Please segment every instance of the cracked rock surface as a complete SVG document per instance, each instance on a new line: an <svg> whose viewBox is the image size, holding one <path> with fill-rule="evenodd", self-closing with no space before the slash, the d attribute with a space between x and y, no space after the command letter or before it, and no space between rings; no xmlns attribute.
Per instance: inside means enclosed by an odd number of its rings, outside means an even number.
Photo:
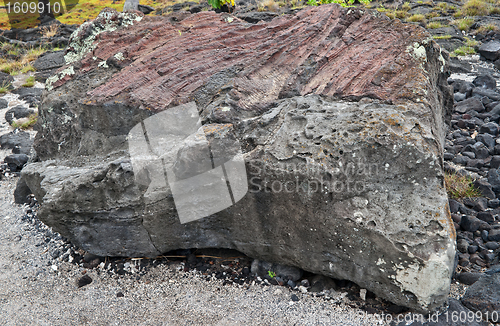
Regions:
<svg viewBox="0 0 500 326"><path fill-rule="evenodd" d="M455 254L455 229L451 219L443 179L444 122L450 118L451 91L446 82L446 57L424 29L378 17L377 13L326 5L253 25L228 15L203 12L173 20L159 17L145 18L138 14L121 14L105 9L95 21L81 26L71 37L66 63L48 83L39 112L38 132L34 146L40 160L27 165L22 171L23 179L41 204L38 218L83 249L99 256L153 256L177 248L231 248L256 258L299 267L308 271L351 281L392 302L425 312L440 308L447 299ZM169 150L159 154L167 172L173 170L181 181L182 166L203 156L204 149L196 135L205 135L211 148L225 148L225 141L236 140L242 148L238 155L245 165L248 189L232 206L188 223L181 223L173 186L151 173L154 162L137 171L137 162L147 162L150 154L131 155L130 138L135 127L145 128L151 119L179 108L186 110L195 108L201 119L192 135L174 142L161 138ZM194 213L202 209L203 201L194 198L191 207Z"/></svg>

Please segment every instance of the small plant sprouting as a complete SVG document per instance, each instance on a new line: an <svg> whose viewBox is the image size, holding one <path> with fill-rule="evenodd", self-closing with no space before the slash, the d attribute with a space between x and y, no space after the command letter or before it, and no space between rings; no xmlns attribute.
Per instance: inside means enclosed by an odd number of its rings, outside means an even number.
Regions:
<svg viewBox="0 0 500 326"><path fill-rule="evenodd" d="M29 76L26 80L24 84L21 86L26 87L33 87L35 84L35 77L33 76Z"/></svg>
<svg viewBox="0 0 500 326"><path fill-rule="evenodd" d="M11 86L11 83L6 82L4 81L0 87L0 94L3 94L8 92Z"/></svg>
<svg viewBox="0 0 500 326"><path fill-rule="evenodd" d="M474 187L472 177L464 176L459 174L445 173L444 179L445 181L446 190L450 199L455 199L475 197L480 197L481 193L478 189Z"/></svg>
<svg viewBox="0 0 500 326"><path fill-rule="evenodd" d="M37 122L38 116L37 114L33 114L28 117L28 120L21 123L14 122L10 125L15 128L19 128L25 130L30 128Z"/></svg>
<svg viewBox="0 0 500 326"><path fill-rule="evenodd" d="M274 278L276 277L276 273L272 271L268 271L268 273L269 277Z"/></svg>

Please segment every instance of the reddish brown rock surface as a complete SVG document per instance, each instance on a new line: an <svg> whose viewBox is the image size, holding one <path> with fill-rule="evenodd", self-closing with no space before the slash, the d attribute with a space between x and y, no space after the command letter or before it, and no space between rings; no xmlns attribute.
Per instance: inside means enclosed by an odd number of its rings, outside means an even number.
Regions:
<svg viewBox="0 0 500 326"><path fill-rule="evenodd" d="M81 60L81 67L73 78L92 69L99 69L98 64L104 61L122 70L101 85L87 93L87 100L100 103L118 99L137 104L144 108L159 112L170 105L189 102L200 87L217 72L234 67L237 72L229 96L239 108L246 110L262 109L280 98L310 94L348 98L370 97L394 102L423 95L422 91L432 87L427 75L421 68L427 62L413 59L412 46L430 36L423 29L416 25L403 24L398 20L374 18L375 12L364 12L358 9L342 10L332 10L332 6L318 6L301 11L295 16L282 16L268 23L250 24L231 16L205 12L178 18L178 22L167 23L164 17L147 17L141 22L125 29L101 33L97 40L99 46ZM439 51L435 44L426 50Z"/></svg>

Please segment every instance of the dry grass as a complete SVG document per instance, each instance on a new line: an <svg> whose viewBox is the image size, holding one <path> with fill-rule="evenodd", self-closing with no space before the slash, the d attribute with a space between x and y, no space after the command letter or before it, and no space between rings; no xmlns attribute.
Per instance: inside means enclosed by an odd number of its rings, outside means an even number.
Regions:
<svg viewBox="0 0 500 326"><path fill-rule="evenodd" d="M45 37L49 38L55 36L59 30L59 26L55 24L51 24L53 25L43 27L42 29L42 33L43 37Z"/></svg>
<svg viewBox="0 0 500 326"><path fill-rule="evenodd" d="M486 24L488 25L483 25L479 27L476 31L476 34L484 34L490 31L498 31L499 29L496 25L492 24Z"/></svg>
<svg viewBox="0 0 500 326"><path fill-rule="evenodd" d="M475 197L480 197L481 193L478 189L473 186L473 182L472 178L456 174L445 173L445 182L446 188L449 198L454 199L466 198Z"/></svg>
<svg viewBox="0 0 500 326"><path fill-rule="evenodd" d="M451 39L452 36L448 34L446 35L434 35L433 38L436 39Z"/></svg>
<svg viewBox="0 0 500 326"><path fill-rule="evenodd" d="M0 71L13 75L16 75L20 73L24 73L35 70L31 64L35 60L42 54L47 51L43 47L32 48L25 50L20 48L16 48L7 51L9 52L16 53L21 56L16 60L8 60L3 57L0 61ZM6 49L10 47L3 45L2 44L1 49Z"/></svg>
<svg viewBox="0 0 500 326"><path fill-rule="evenodd" d="M407 11L411 10L411 6L409 2L405 2L402 6L402 10Z"/></svg>
<svg viewBox="0 0 500 326"><path fill-rule="evenodd" d="M425 16L421 14L415 14L405 19L409 22L425 22Z"/></svg>
<svg viewBox="0 0 500 326"><path fill-rule="evenodd" d="M466 16L481 16L486 15L489 13L489 9L490 5L486 2L481 0L469 0L463 5L462 10L462 14Z"/></svg>
<svg viewBox="0 0 500 326"><path fill-rule="evenodd" d="M458 19L451 22L451 24L456 25L459 30L466 31L470 29L470 26L476 21L472 18L465 18L463 19Z"/></svg>
<svg viewBox="0 0 500 326"><path fill-rule="evenodd" d="M12 127L17 128L19 128L25 130L31 128L37 121L38 115L36 114L32 114L34 115L30 115L28 118L20 119L19 120L12 123Z"/></svg>
<svg viewBox="0 0 500 326"><path fill-rule="evenodd" d="M0 94L3 94L8 92L11 85L10 83L6 82L5 82L0 85Z"/></svg>
<svg viewBox="0 0 500 326"><path fill-rule="evenodd" d="M441 28L444 26L439 22L432 22L428 23L426 27L429 29L434 29Z"/></svg>
<svg viewBox="0 0 500 326"><path fill-rule="evenodd" d="M258 11L270 11L275 12L279 10L279 5L273 0L263 0L258 3L258 5L257 3Z"/></svg>

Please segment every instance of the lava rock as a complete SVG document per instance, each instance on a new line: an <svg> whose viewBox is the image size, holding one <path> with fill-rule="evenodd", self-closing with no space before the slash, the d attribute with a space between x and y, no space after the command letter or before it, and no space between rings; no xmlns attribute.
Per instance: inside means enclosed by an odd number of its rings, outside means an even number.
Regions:
<svg viewBox="0 0 500 326"><path fill-rule="evenodd" d="M474 311L481 311L483 318L491 317L494 311L497 315L500 310L500 274L495 274L491 275L485 275L469 287L461 301L466 307Z"/></svg>
<svg viewBox="0 0 500 326"><path fill-rule="evenodd" d="M453 111L463 114L467 112L468 111L473 110L477 112L483 112L485 109L483 104L480 99L479 99L475 97L470 97L472 98L467 99L456 104Z"/></svg>
<svg viewBox="0 0 500 326"><path fill-rule="evenodd" d="M482 44L478 50L479 53L485 58L489 60L494 61L500 58L500 42L495 40L496 41L490 41Z"/></svg>
<svg viewBox="0 0 500 326"><path fill-rule="evenodd" d="M495 90L496 90L496 80L491 75L487 74L477 76L472 83L477 87L481 87L486 89Z"/></svg>
<svg viewBox="0 0 500 326"><path fill-rule="evenodd" d="M487 180L483 179L477 179L479 180L475 180L473 184L481 192L484 197L492 199L496 198L495 194L493 191L491 186Z"/></svg>
<svg viewBox="0 0 500 326"><path fill-rule="evenodd" d="M457 274L457 280L462 283L467 285L471 285L473 284L480 279L480 278L485 275L483 273L469 272L464 272Z"/></svg>
<svg viewBox="0 0 500 326"><path fill-rule="evenodd" d="M491 241L499 242L500 240L500 229L494 229L489 231L488 240Z"/></svg>
<svg viewBox="0 0 500 326"><path fill-rule="evenodd" d="M484 223L484 222L473 216L468 215L464 215L461 220L461 225L460 223L461 228L465 230L470 232L474 232L479 229L482 223Z"/></svg>
<svg viewBox="0 0 500 326"><path fill-rule="evenodd" d="M23 166L27 163L29 158L26 154L13 154L5 157L4 161L8 164L9 168L12 172L17 172L22 170Z"/></svg>
<svg viewBox="0 0 500 326"><path fill-rule="evenodd" d="M25 204L29 204L30 202L30 196L32 192L27 185L23 177L20 177L16 185L16 187L14 193L14 200L16 204L21 204L19 205Z"/></svg>
<svg viewBox="0 0 500 326"><path fill-rule="evenodd" d="M5 113L5 117L6 121L10 124L16 119L19 119L28 117L33 114L34 114L35 111L26 107L22 105L18 105L10 109Z"/></svg>
<svg viewBox="0 0 500 326"><path fill-rule="evenodd" d="M33 142L28 132L20 131L13 131L9 133L0 136L0 147L3 148L14 149L17 145L19 148L19 154L29 154L32 146Z"/></svg>
<svg viewBox="0 0 500 326"><path fill-rule="evenodd" d="M487 211L483 211L485 212L480 212L477 214L477 218L484 221L488 223L491 223L495 221L495 219L491 213Z"/></svg>
<svg viewBox="0 0 500 326"><path fill-rule="evenodd" d="M47 52L42 55L35 60L33 64L33 66L37 71L50 70L55 69L61 67L65 64L64 57L64 51L56 51L54 52Z"/></svg>
<svg viewBox="0 0 500 326"><path fill-rule="evenodd" d="M8 106L8 101L2 98L0 98L0 110L3 109L7 108Z"/></svg>
<svg viewBox="0 0 500 326"><path fill-rule="evenodd" d="M494 147L496 143L495 144L495 140L492 135L486 133L484 134L478 134L475 139L478 141L483 143L488 149L488 150L492 150ZM498 156L496 160L498 161L499 167L500 165L500 156Z"/></svg>
<svg viewBox="0 0 500 326"><path fill-rule="evenodd" d="M462 253L466 253L468 252L469 242L467 240L463 239L458 239L457 242L457 250L458 250Z"/></svg>
<svg viewBox="0 0 500 326"><path fill-rule="evenodd" d="M259 22L260 21L270 21L279 15L278 13L272 12L246 12L248 13L243 13L235 15L239 18L249 23L255 24Z"/></svg>
<svg viewBox="0 0 500 326"><path fill-rule="evenodd" d="M482 125L479 130L480 133L487 133L492 135L497 136L499 131L499 127L497 123L493 122L489 122Z"/></svg>
<svg viewBox="0 0 500 326"><path fill-rule="evenodd" d="M78 279L77 284L78 288L85 286L92 283L92 281L93 281L91 277L87 275L85 275Z"/></svg>
<svg viewBox="0 0 500 326"><path fill-rule="evenodd" d="M171 23L168 16L141 20L138 12L119 13L108 8L73 34L65 56L76 61L51 79L39 110L44 122L39 125L35 146L39 161L28 164L21 173L37 198L44 201L37 217L86 250L100 256L153 256L183 246L206 246L236 249L255 258L301 267L338 279L348 279L383 298L423 312L436 309L446 302L455 259L454 244L455 225L449 220L448 199L442 184L442 148L453 99L442 62L447 54L417 26L397 24L356 8L344 9L335 4L312 6L268 22L260 21L257 30L236 19L230 24L214 11L188 15L181 22ZM284 175L282 164L293 160L302 166L306 152L324 155L321 161L306 161L316 167L326 166L330 172L344 162L343 169L360 158L370 166L377 165L377 172L349 175L349 181L367 186L362 192L337 191L328 185L326 202L324 187L311 194L314 184L306 185L313 176L306 170ZM203 191L203 198L175 194L190 172L196 178L219 173L219 166L241 163L241 173L227 174L246 186L238 189L235 182L200 184L211 191ZM168 159L167 176L175 178L175 185L158 172L155 154L135 155L137 150L157 150L156 145L144 146L144 124L152 143L173 125L182 137L161 144L171 148L161 156ZM213 170L208 144L213 152L217 143L237 143L239 150L230 153ZM197 33L170 33L168 42L160 38L143 38L140 48L132 36L177 29L184 24ZM99 58L119 57L124 69L99 67ZM267 192L278 181L287 186L299 180L299 191ZM224 39L226 45L213 56L213 37ZM421 128L408 139L400 138L400 130L413 130L417 123ZM334 133L341 140L334 150L326 139ZM391 218L387 224L369 220L381 213ZM265 164L265 175L258 176L252 163ZM388 276L401 262L406 262L395 279ZM408 229L408 220L421 221L427 231L418 226ZM349 218L362 212L364 217L361 225ZM409 183L406 178L418 180L425 174L427 182ZM426 68L422 70L421 50L426 52ZM200 170L182 170L183 162ZM356 83L361 69L366 83ZM353 28L365 37L350 37ZM379 98L379 103L352 99ZM373 140L382 134L384 139L374 147ZM164 128L150 128L152 123L165 124ZM234 58L217 65L221 57ZM356 130L368 130L362 139ZM297 56L304 50L314 56ZM227 206L213 206L223 199ZM379 258L386 262L385 266L376 265ZM143 74L150 76L148 83L143 82ZM199 120L211 123L196 127ZM171 70L183 78L172 78ZM434 212L424 218L421 211ZM212 185L222 187L220 191L212 189ZM195 46L201 51L188 51Z"/></svg>

